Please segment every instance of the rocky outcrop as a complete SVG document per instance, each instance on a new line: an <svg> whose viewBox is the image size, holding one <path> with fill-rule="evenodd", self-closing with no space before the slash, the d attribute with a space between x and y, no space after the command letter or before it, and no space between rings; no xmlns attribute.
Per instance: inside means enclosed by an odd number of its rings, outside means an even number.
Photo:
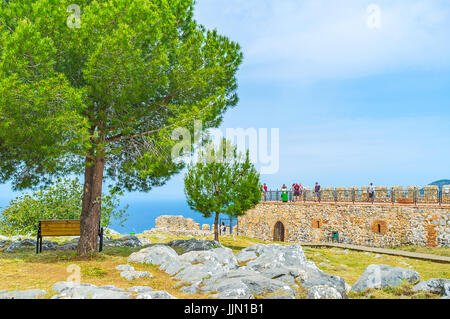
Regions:
<svg viewBox="0 0 450 319"><path fill-rule="evenodd" d="M163 245L157 245L143 249L129 256L128 262L132 262L159 265L159 269L165 271L183 284L182 291L188 293L195 293L199 292L211 294L213 297L231 299L252 299L256 296L266 298L296 298L296 287L300 284L309 289L320 285L325 292L327 286L333 288L337 293L322 293L323 297L346 297L346 290L345 281L341 278L324 273L311 262L307 260L300 245L291 245L287 246L278 244L266 245L259 244L244 249L236 257L230 249L225 247L196 251L190 251L179 256L173 248ZM206 242L193 245L205 249L213 243ZM240 267L237 258L246 265ZM190 246L187 242L180 242L179 244Z"/></svg>
<svg viewBox="0 0 450 319"><path fill-rule="evenodd" d="M9 245L10 243L10 241L8 240L0 240L0 249L5 247Z"/></svg>
<svg viewBox="0 0 450 319"><path fill-rule="evenodd" d="M154 290L150 287L144 286L137 286L133 287L127 288L128 291L138 293L145 293L153 291Z"/></svg>
<svg viewBox="0 0 450 319"><path fill-rule="evenodd" d="M342 295L334 288L327 286L315 286L308 290L307 297L309 299L342 299Z"/></svg>
<svg viewBox="0 0 450 319"><path fill-rule="evenodd" d="M369 265L365 270L363 274L359 279L352 287L351 291L359 292L364 291L370 288L378 288L395 287L401 285L405 281L413 284L417 283L420 279L419 274L414 270L396 267L392 267L385 265L377 265Z"/></svg>
<svg viewBox="0 0 450 319"><path fill-rule="evenodd" d="M143 249L138 252L132 253L128 258L128 262L159 265L164 266L169 266L171 262L174 262L178 260L178 256L175 250L170 247L163 245L158 244L158 245L153 246Z"/></svg>
<svg viewBox="0 0 450 319"><path fill-rule="evenodd" d="M114 240L110 239L104 241L104 246L123 247L139 247L143 246L143 244L139 238L135 236L124 236Z"/></svg>
<svg viewBox="0 0 450 319"><path fill-rule="evenodd" d="M450 299L450 283L446 283L444 286L444 293L442 299Z"/></svg>
<svg viewBox="0 0 450 319"><path fill-rule="evenodd" d="M132 293L126 293L123 289L112 286L108 286L98 287L94 285L81 283L79 284L71 282L57 282L53 287L53 292L59 293L51 298L54 299L129 299L132 295Z"/></svg>
<svg viewBox="0 0 450 319"><path fill-rule="evenodd" d="M449 287L450 285L450 279L434 278L431 279L423 282L421 282L412 289L415 291L425 291L436 294L445 295L446 293L446 286Z"/></svg>
<svg viewBox="0 0 450 319"><path fill-rule="evenodd" d="M135 298L137 299L178 299L165 291L149 291L140 294Z"/></svg>
<svg viewBox="0 0 450 319"><path fill-rule="evenodd" d="M186 240L175 240L171 242L170 241L167 245L173 248L176 247L181 248L184 252L197 251L201 251L210 250L216 248L223 248L225 247L218 242L219 241L209 240L200 240L193 238L194 239Z"/></svg>
<svg viewBox="0 0 450 319"><path fill-rule="evenodd" d="M0 240L0 249L7 247L3 252L9 253L13 253L29 249L35 249L36 245L36 239L24 238L17 238L13 237L6 240ZM138 237L134 236L124 236L114 239L105 236L104 241L104 246L107 247L142 247L151 243L149 240L144 238L139 239ZM57 242L44 240L42 246L43 251L54 250L76 250L79 238L80 237L75 237L68 241L61 244Z"/></svg>
<svg viewBox="0 0 450 319"><path fill-rule="evenodd" d="M130 270L122 271L120 274L120 276L130 281L133 280L143 278L150 278L154 276L149 272L145 271L137 271L133 269L134 270Z"/></svg>
<svg viewBox="0 0 450 319"><path fill-rule="evenodd" d="M22 290L8 291L0 291L0 299L34 299L39 296L43 296L48 294L47 292L42 290L36 289L29 289L31 290L26 290L20 291Z"/></svg>
<svg viewBox="0 0 450 319"><path fill-rule="evenodd" d="M28 239L19 239L11 242L9 246L4 252L8 253L12 253L29 248L37 246L36 245L36 240ZM43 241L43 249L47 248L51 250L54 250L57 245L57 243L47 241Z"/></svg>

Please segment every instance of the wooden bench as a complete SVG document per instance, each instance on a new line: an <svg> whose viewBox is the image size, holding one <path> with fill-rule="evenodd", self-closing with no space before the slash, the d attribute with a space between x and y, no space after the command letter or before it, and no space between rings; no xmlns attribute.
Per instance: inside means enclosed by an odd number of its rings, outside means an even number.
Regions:
<svg viewBox="0 0 450 319"><path fill-rule="evenodd" d="M36 248L36 253L42 252L42 238L45 236L55 237L64 236L80 236L80 220L39 220ZM99 223L98 235L100 238L100 244L99 251L101 252L103 249L103 229Z"/></svg>

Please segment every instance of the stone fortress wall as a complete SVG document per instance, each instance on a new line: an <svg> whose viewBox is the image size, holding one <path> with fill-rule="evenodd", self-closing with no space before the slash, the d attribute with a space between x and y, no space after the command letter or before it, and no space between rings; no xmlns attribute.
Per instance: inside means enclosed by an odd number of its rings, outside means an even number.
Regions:
<svg viewBox="0 0 450 319"><path fill-rule="evenodd" d="M155 228L144 232L145 234L162 233L170 234L176 236L210 236L214 234L214 226L207 224L203 224L200 228L200 224L195 222L192 218L185 218L181 216L164 215L158 217L155 221ZM222 235L227 235L230 231L229 227L227 227L227 231Z"/></svg>
<svg viewBox="0 0 450 319"><path fill-rule="evenodd" d="M336 231L341 242L349 244L378 247L388 247L406 245L435 246L448 247L450 240L450 186L444 186L441 197L438 186L425 186L422 193L419 187L413 186L409 187L405 190L401 187L390 187L396 191L394 199L389 196L393 194L388 187L378 186L375 203L368 203L364 191L368 187L362 187L360 192L357 188L323 188L321 203L308 201L290 202L285 203L272 201L262 202L238 220L237 234L265 241L306 242L316 243L330 241ZM412 198L416 196L415 205L408 201L402 201L403 198ZM360 194L357 198L351 196L356 193Z"/></svg>
<svg viewBox="0 0 450 319"><path fill-rule="evenodd" d="M232 233L265 241L283 241L293 243L300 243L304 242L317 243L330 241L336 231L340 242L350 244L377 247L387 247L409 245L449 247L450 239L450 185L444 187L440 195L438 186L425 186L421 192L419 186L410 186L405 189L400 186L389 187L376 186L376 202L372 203L367 202L367 187L334 188L323 188L321 203L309 201L303 201L283 203L279 202L262 202L247 212L245 216L239 217L237 226L233 227ZM156 219L155 228L143 233L165 233L177 236L207 237L213 235L215 226L207 224L201 226L192 219L181 216L161 216ZM230 234L230 229L227 225L227 231L224 235ZM415 196L415 204L411 204Z"/></svg>

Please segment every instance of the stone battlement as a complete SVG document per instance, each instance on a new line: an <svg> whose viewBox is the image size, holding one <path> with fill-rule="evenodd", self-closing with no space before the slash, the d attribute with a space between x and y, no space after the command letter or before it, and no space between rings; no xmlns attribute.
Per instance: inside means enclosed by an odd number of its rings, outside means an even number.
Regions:
<svg viewBox="0 0 450 319"><path fill-rule="evenodd" d="M163 215L158 217L155 221L155 227L154 229L143 232L147 234L158 233L163 233L170 234L176 236L209 236L213 234L211 230L211 226L208 224L203 224L200 229L200 224L195 222L193 219L180 216Z"/></svg>
<svg viewBox="0 0 450 319"><path fill-rule="evenodd" d="M408 186L405 188L402 186L375 186L375 193L373 201L377 203L391 203L416 204L420 203L427 204L450 204L450 185L443 186L441 192L438 186L428 185L421 188L418 186ZM350 202L361 203L370 201L367 185L362 187L322 187L320 194L320 202ZM318 201L312 188L304 187L302 195L295 200L307 202ZM262 194L262 201L280 201L281 194L281 190L269 190L266 195ZM293 192L289 191L289 201L294 200L294 196Z"/></svg>

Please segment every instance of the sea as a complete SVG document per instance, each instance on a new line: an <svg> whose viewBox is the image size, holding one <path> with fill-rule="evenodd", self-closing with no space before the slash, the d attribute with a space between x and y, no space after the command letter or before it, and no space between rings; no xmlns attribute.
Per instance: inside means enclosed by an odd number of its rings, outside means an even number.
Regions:
<svg viewBox="0 0 450 319"><path fill-rule="evenodd" d="M190 208L186 201L182 199L178 200L163 200L141 199L136 200L131 200L121 201L121 206L129 205L127 212L129 215L123 227L114 222L111 224L110 228L115 230L122 234L136 233L137 234L155 227L155 222L156 218L162 215L182 216L186 218L191 218L200 225L207 224L211 225L214 224L215 213L208 218L204 218L202 214ZM220 215L220 222L224 221L226 225L235 225L237 221L230 221L228 216L224 215Z"/></svg>
<svg viewBox="0 0 450 319"><path fill-rule="evenodd" d="M155 227L155 222L156 218L162 215L182 216L186 218L191 218L200 225L207 224L211 225L214 224L215 213L208 218L204 218L202 214L190 208L185 199L170 199L165 200L155 199L147 199L143 198L135 199L127 199L126 197L120 199L120 208L123 209L127 204L128 206L126 212L128 216L122 227L117 221L113 221L109 227L110 228L115 230L122 234L141 233L146 230L149 230ZM230 221L228 215L220 215L219 222L225 222L225 224L234 226L236 224L236 220ZM9 205L10 198L4 198L0 197L0 211Z"/></svg>

